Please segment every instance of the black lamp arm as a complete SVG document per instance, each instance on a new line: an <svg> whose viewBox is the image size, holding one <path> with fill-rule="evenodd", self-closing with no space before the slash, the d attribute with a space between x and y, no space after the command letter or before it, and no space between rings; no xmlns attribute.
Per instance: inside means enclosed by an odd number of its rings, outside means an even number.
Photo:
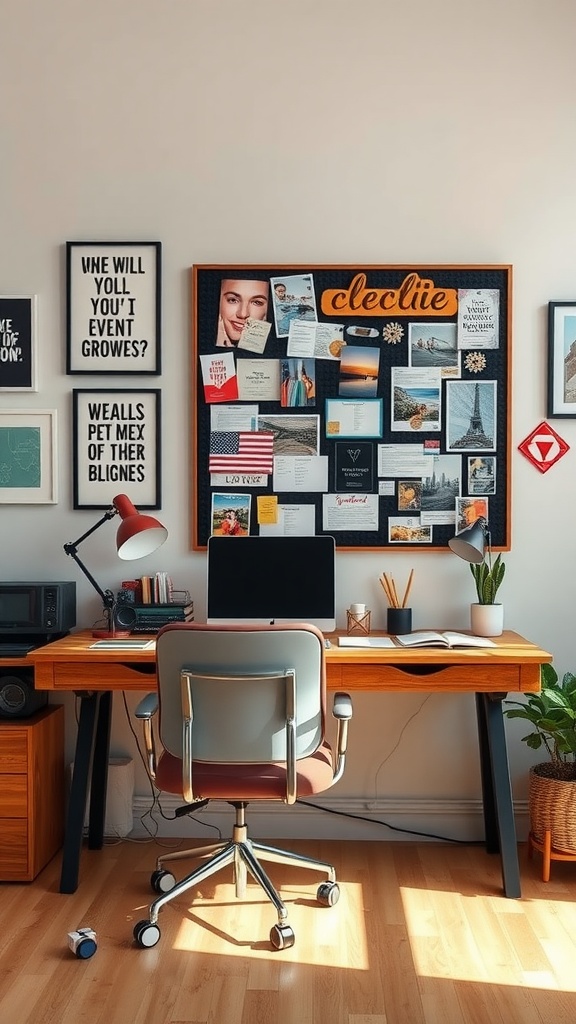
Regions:
<svg viewBox="0 0 576 1024"><path fill-rule="evenodd" d="M80 558L77 552L78 546L102 525L118 514L117 509L113 506L105 512L103 516L87 531L75 541L64 544L63 547L66 554L72 557L97 592L100 596L106 608L111 609L114 604L114 596L111 590L103 590L90 572Z"/></svg>

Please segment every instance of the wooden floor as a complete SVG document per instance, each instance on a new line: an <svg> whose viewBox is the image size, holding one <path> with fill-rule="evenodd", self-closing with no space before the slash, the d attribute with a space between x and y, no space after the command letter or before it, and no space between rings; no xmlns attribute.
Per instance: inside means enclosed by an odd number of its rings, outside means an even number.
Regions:
<svg viewBox="0 0 576 1024"><path fill-rule="evenodd" d="M540 858L528 862L521 846L523 899L511 900L502 897L499 859L477 847L369 842L292 842L292 848L331 860L336 865L342 892L338 905L327 909L315 903L318 874L271 864L270 873L281 888L297 938L293 949L273 953L268 936L277 915L256 886L249 885L246 901L236 901L227 870L160 912L161 940L155 948L143 950L133 945L133 924L146 916L151 894L149 881L159 846L125 841L98 851L83 850L80 887L73 896L58 893L60 858L56 857L32 885L0 884L0 1020L17 1024L278 1024L521 1024L573 1024L576 1020L576 864L553 863L550 883L540 881ZM97 931L98 950L90 960L79 960L68 950L67 933L85 925ZM177 875L183 874L184 861L174 867Z"/></svg>

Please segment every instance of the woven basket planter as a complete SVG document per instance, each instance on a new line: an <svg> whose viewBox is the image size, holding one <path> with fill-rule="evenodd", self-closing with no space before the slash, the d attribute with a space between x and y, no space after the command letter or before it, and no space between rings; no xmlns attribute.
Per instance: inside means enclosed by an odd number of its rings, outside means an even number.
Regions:
<svg viewBox="0 0 576 1024"><path fill-rule="evenodd" d="M576 854L576 762L570 762L559 764L548 762L531 767L529 775L529 801L530 829L533 836L538 842L543 843L546 830L551 832L552 849Z"/></svg>

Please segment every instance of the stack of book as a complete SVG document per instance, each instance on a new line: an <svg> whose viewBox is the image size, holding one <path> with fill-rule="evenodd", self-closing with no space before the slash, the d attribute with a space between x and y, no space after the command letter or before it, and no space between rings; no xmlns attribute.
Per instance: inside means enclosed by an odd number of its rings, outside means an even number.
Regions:
<svg viewBox="0 0 576 1024"><path fill-rule="evenodd" d="M173 622L188 622L194 620L194 610L193 603L190 599L187 604L172 602L148 604L136 604L132 606L136 614L136 620L131 632L136 633L154 633L168 623Z"/></svg>

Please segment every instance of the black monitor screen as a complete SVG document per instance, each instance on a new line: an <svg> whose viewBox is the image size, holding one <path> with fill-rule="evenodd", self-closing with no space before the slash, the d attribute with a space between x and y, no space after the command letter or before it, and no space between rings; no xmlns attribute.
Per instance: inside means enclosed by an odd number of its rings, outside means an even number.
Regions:
<svg viewBox="0 0 576 1024"><path fill-rule="evenodd" d="M208 539L207 622L227 623L310 622L327 632L335 630L335 542L332 536L276 537L251 536L236 538L213 536Z"/></svg>

